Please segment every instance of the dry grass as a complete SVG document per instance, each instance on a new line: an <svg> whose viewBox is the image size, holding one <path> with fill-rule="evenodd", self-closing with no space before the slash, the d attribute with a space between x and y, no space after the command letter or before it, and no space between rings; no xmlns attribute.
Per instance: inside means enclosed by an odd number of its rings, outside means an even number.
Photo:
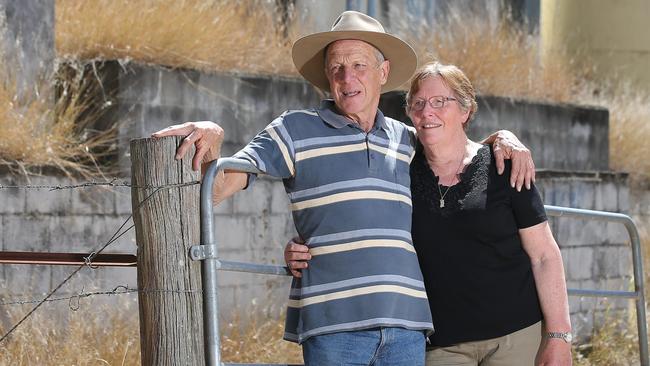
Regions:
<svg viewBox="0 0 650 366"><path fill-rule="evenodd" d="M101 159L113 153L115 146L116 129L92 130L93 126L108 106L98 102L97 97L100 84L80 72L62 72L57 74L56 89L52 86L54 82L43 81L41 89L38 93L26 94L19 98L15 83L7 70L1 70L0 75L0 137L0 165L26 176L39 173L43 167L53 168L71 177L101 175L103 171L99 164Z"/></svg>
<svg viewBox="0 0 650 366"><path fill-rule="evenodd" d="M297 75L290 61L290 43L296 39L297 31L290 26L288 30L279 26L273 0L253 0L245 2L209 0L170 0L141 2L98 0L90 1L56 0L56 47L61 56L85 59L122 59L203 70L265 74ZM551 57L542 57L539 34L531 34L508 19L491 20L482 14L464 11L452 2L434 26L424 22L419 24L402 17L402 24L393 22L393 31L414 44L421 60L426 61L434 58L461 66L481 93L554 102L596 105L610 109L610 159L612 169L631 172L634 182L646 182L650 176L650 160L643 157L650 155L650 144L643 144L650 136L650 96L639 95L638 91L622 87L615 81L607 80L589 65L579 65L565 53L559 52Z"/></svg>
<svg viewBox="0 0 650 366"><path fill-rule="evenodd" d="M294 75L295 71L289 58L291 41L284 37L285 30L278 23L273 1L257 0L242 1L178 0L145 1L109 0L78 1L73 0L56 0L56 49L61 56L83 59L131 59L141 62L177 67L184 67L207 71L220 71Z"/></svg>
<svg viewBox="0 0 650 366"><path fill-rule="evenodd" d="M0 344L0 365L24 366L39 365L96 365L127 366L140 364L140 341L138 318L137 297L121 298L118 305L105 306L101 304L101 300L85 299L78 311L69 311L64 303L46 305L18 328L5 343ZM224 362L249 363L256 362L279 363L302 363L301 348L294 343L281 340L284 329L284 322L276 317L264 318L260 315L269 311L255 311L252 318L247 314L235 314L232 321L222 326L222 358ZM20 308L0 308L0 320L9 317L12 325L32 307L26 306ZM0 335L9 329L3 329L0 321ZM242 324L241 319L246 319L246 324ZM52 317L54 313L62 316Z"/></svg>
<svg viewBox="0 0 650 366"><path fill-rule="evenodd" d="M67 303L46 304L16 330L0 347L0 365L24 366L33 365L107 365L119 366L140 364L138 316L137 301L123 299L118 306L102 306L101 302L93 300L83 302L79 310L74 312L67 309ZM5 316L14 324L32 308L25 305L19 308L13 307L0 308L0 312L7 312ZM0 333L4 334L9 329L0 329Z"/></svg>
<svg viewBox="0 0 650 366"><path fill-rule="evenodd" d="M639 358L638 339L636 329L636 323L631 317L634 316L633 311L630 314L630 319L622 319L606 314L604 318L601 322L603 325L595 331L589 343L585 344L574 345L573 350L574 366L630 366L639 364Z"/></svg>

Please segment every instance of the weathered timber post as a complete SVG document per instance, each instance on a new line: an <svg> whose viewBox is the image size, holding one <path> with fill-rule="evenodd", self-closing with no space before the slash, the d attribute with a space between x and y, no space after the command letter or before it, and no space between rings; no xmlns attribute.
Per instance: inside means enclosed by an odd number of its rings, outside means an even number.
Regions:
<svg viewBox="0 0 650 366"><path fill-rule="evenodd" d="M204 365L201 268L199 262L190 260L188 253L191 246L200 242L200 214L199 210L200 188L199 184L184 186L168 186L199 181L200 174L191 170L191 153L181 161L175 160L175 153L182 140L179 136L157 139L132 139L130 146L132 166L132 202L137 244L140 326L142 366Z"/></svg>

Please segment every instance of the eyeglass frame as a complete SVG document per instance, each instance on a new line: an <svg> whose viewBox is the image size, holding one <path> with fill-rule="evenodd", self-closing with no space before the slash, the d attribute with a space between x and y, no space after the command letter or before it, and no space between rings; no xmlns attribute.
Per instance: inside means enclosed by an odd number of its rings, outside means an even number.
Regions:
<svg viewBox="0 0 650 366"><path fill-rule="evenodd" d="M420 101L424 102L421 108L415 108L413 104L407 104L408 108L415 111L420 112L426 107L426 103L434 109L439 109L444 108L445 104L450 101L458 101L458 99L453 97L441 96L433 96L426 99L420 98L416 101L420 102ZM431 100L435 98L439 98L434 101L441 105L435 105Z"/></svg>

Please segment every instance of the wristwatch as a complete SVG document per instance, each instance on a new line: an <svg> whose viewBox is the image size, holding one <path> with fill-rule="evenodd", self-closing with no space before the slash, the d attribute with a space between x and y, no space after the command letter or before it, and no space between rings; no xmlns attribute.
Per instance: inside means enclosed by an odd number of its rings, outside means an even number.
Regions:
<svg viewBox="0 0 650 366"><path fill-rule="evenodd" d="M554 338L561 339L565 342L567 343L571 343L573 339L572 333L568 332L547 332L546 334L547 338Z"/></svg>

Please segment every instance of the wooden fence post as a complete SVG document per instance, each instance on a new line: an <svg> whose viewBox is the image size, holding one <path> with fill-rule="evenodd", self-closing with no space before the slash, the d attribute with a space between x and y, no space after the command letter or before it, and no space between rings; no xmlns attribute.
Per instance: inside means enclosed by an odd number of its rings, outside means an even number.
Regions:
<svg viewBox="0 0 650 366"><path fill-rule="evenodd" d="M200 243L200 184L169 188L152 188L193 182L200 180L200 174L191 170L191 154L180 161L174 159L176 150L182 140L179 136L157 139L133 139L130 144L132 167L132 206L138 246L137 250L140 326L142 366L204 365L201 268L199 261L192 261L189 257L189 247ZM140 203L152 195L145 203Z"/></svg>

